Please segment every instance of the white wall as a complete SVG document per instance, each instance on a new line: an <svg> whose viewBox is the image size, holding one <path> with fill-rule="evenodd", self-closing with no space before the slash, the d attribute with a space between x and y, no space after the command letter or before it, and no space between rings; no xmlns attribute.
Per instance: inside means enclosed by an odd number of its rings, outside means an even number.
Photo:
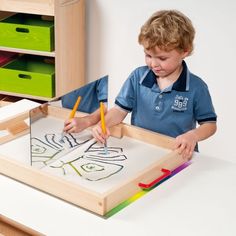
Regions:
<svg viewBox="0 0 236 236"><path fill-rule="evenodd" d="M236 131L235 119L236 113L236 80L235 76L236 62L235 58L236 48L236 29L235 25L236 19L236 2L232 0L219 1L211 0L198 1L194 0L173 0L169 1L165 0L87 0L87 23L86 27L87 33L87 72L88 82L98 78L102 75L109 74L110 78L109 89L109 105L112 106L114 99L118 92L121 85L132 70L136 67L144 64L143 48L137 43L137 37L141 26L151 14L160 9L176 9L181 11L187 15L192 21L196 29L195 51L193 55L186 60L191 71L203 78L208 85L211 93L216 111L218 115L218 131L213 137L200 143L200 151L205 154L236 162L236 153L233 148L236 142L233 137Z"/></svg>

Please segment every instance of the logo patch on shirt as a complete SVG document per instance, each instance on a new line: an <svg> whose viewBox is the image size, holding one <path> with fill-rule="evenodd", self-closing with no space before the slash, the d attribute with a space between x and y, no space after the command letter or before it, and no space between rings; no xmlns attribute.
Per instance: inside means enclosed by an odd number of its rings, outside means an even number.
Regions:
<svg viewBox="0 0 236 236"><path fill-rule="evenodd" d="M171 108L172 108L173 111L179 112L183 112L187 110L187 108L188 98L186 97L184 97L180 95L176 95L175 98L174 103Z"/></svg>

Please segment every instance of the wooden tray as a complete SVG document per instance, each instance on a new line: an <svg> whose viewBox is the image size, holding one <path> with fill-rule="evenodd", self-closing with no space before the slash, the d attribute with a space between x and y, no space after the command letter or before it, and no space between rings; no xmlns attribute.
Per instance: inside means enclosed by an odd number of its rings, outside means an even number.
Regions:
<svg viewBox="0 0 236 236"><path fill-rule="evenodd" d="M5 156L0 156L0 173L11 177L36 188L58 197L100 215L104 215L124 201L142 190L142 188L150 188L156 183L164 179L170 175L172 171L185 163L185 160L175 152L171 151L172 144L174 139L169 137L152 132L139 128L125 124L121 124L114 127L111 131L112 136L119 139L130 138L134 140L140 141L149 145L153 145L157 148L163 148L167 149L167 154L160 158L150 165L139 171L133 176L124 179L107 191L100 193L92 190L61 177L46 172L41 169L36 169L33 167L27 166ZM64 120L69 116L70 110L65 109L48 105L44 105L41 109L41 114L45 117L49 116ZM32 121L39 119L40 116L37 110L38 108L32 111ZM137 155L137 162L141 158L147 158L144 156L141 157ZM76 116L81 116L85 115L78 112Z"/></svg>

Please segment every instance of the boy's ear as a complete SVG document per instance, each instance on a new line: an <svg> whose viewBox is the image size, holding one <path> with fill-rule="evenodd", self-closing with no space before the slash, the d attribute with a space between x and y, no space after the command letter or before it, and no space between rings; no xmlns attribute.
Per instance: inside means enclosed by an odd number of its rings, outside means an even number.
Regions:
<svg viewBox="0 0 236 236"><path fill-rule="evenodd" d="M182 56L183 59L188 56L190 55L190 54L189 50L185 49L187 50L183 51Z"/></svg>

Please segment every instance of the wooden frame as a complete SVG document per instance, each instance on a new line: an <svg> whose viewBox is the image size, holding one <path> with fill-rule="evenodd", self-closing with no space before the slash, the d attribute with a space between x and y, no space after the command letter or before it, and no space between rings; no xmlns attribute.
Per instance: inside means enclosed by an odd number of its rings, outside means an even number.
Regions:
<svg viewBox="0 0 236 236"><path fill-rule="evenodd" d="M55 58L55 72L56 76L55 81L55 97L59 97L67 93L84 85L85 83L85 37L84 39L85 31L85 0L20 0L22 1L14 0L0 0L0 18L16 13L29 13L33 14L46 15L54 17L55 27L55 52L47 52L4 47L0 46L0 50L5 51L10 51L19 53L37 55ZM53 98L49 98L25 94L15 93L4 91L0 91L0 94L30 98L47 101L51 100Z"/></svg>
<svg viewBox="0 0 236 236"><path fill-rule="evenodd" d="M119 204L130 197L141 191L138 183L151 181L162 175L162 169L167 169L171 172L186 162L183 158L176 153L170 150L170 152L162 158L157 160L154 164L144 169L135 176L126 180L121 184L102 194L97 193L84 188L83 187L50 174L23 164L13 160L8 157L0 156L0 173L11 177L36 188L58 197L76 205L98 214L100 215L104 215ZM136 127L125 124L121 124L114 127L111 131L112 136L120 138L126 136L161 147L169 149L171 148L174 139L169 137L152 132ZM45 116L46 112L48 115L63 119L69 116L70 110L58 107L54 107L49 105L43 105L40 109ZM84 114L77 112L77 116L84 116ZM39 116L34 115L33 119L38 119ZM32 114L38 114L34 110Z"/></svg>

